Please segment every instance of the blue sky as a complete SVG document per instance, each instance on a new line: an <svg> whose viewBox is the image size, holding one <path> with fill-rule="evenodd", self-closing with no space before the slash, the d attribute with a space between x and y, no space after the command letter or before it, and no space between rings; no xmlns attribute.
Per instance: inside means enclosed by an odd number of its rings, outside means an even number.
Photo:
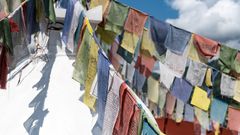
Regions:
<svg viewBox="0 0 240 135"><path fill-rule="evenodd" d="M125 4L130 6L131 7L138 9L150 15L155 17L156 18L161 20L165 20L169 18L176 18L178 17L178 13L177 11L172 9L165 1L166 0L117 0Z"/></svg>

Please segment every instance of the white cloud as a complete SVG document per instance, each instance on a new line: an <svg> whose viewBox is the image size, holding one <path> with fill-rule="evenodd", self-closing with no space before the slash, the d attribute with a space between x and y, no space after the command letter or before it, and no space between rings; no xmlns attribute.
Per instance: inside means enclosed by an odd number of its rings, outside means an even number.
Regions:
<svg viewBox="0 0 240 135"><path fill-rule="evenodd" d="M167 23L168 22L176 26L187 30L210 38L227 44L232 47L240 49L240 0L167 0L171 7L179 11L179 17L175 19L167 19Z"/></svg>
<svg viewBox="0 0 240 135"><path fill-rule="evenodd" d="M240 49L240 39L235 39L237 40L230 40L226 42L227 45L234 48Z"/></svg>

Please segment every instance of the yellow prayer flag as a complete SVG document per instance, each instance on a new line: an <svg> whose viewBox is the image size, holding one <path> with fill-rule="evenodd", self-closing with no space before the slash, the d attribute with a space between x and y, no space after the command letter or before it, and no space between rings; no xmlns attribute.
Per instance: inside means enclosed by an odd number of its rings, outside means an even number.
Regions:
<svg viewBox="0 0 240 135"><path fill-rule="evenodd" d="M107 45L112 45L114 42L116 35L114 32L105 30L103 27L98 26L96 32L101 41L105 42Z"/></svg>
<svg viewBox="0 0 240 135"><path fill-rule="evenodd" d="M193 96L192 97L191 104L194 105L199 108L206 111L208 110L210 104L210 100L207 95L207 92L200 88L196 86L194 90Z"/></svg>
<svg viewBox="0 0 240 135"><path fill-rule="evenodd" d="M148 85L147 84L148 88L148 92L147 95L149 100L152 101L152 102L157 104L158 103L159 93L159 88L160 84L159 86L159 81L155 80L152 76L150 76L147 81Z"/></svg>
<svg viewBox="0 0 240 135"><path fill-rule="evenodd" d="M91 9L97 6L102 5L103 10L103 14L104 12L107 8L110 2L109 0L91 0L90 6L90 10Z"/></svg>
<svg viewBox="0 0 240 135"><path fill-rule="evenodd" d="M196 47L194 46L193 41L193 36L192 34L191 40L189 42L188 53L187 57L191 59L192 60L203 63L206 63L207 61L207 59L199 55Z"/></svg>
<svg viewBox="0 0 240 135"><path fill-rule="evenodd" d="M211 76L212 78L212 69L210 68L208 68L206 73L206 77L205 82L208 87L212 87L213 84L212 83Z"/></svg>
<svg viewBox="0 0 240 135"><path fill-rule="evenodd" d="M134 54L136 48L139 38L137 35L135 35L132 33L125 31L124 34L121 46L125 49L132 54Z"/></svg>
<svg viewBox="0 0 240 135"><path fill-rule="evenodd" d="M95 111L96 98L90 94L91 90L91 87L93 82L96 75L97 69L98 50L98 46L95 42L93 38L92 39L90 42L90 47L89 58L88 69L87 76L85 84L85 91L83 101L88 107L94 111Z"/></svg>
<svg viewBox="0 0 240 135"><path fill-rule="evenodd" d="M217 122L213 122L213 126L215 130L214 134L217 135L219 135L220 131L220 124Z"/></svg>
<svg viewBox="0 0 240 135"><path fill-rule="evenodd" d="M141 48L141 53L146 55L147 56L151 57L152 56L154 55L155 47L153 41L151 40L147 29L144 29L143 34Z"/></svg>
<svg viewBox="0 0 240 135"><path fill-rule="evenodd" d="M239 102L240 102L240 80L237 80L235 86L234 93L235 91L233 99Z"/></svg>
<svg viewBox="0 0 240 135"><path fill-rule="evenodd" d="M87 28L91 35L93 35L93 29L90 23L88 18L85 19L87 27Z"/></svg>

